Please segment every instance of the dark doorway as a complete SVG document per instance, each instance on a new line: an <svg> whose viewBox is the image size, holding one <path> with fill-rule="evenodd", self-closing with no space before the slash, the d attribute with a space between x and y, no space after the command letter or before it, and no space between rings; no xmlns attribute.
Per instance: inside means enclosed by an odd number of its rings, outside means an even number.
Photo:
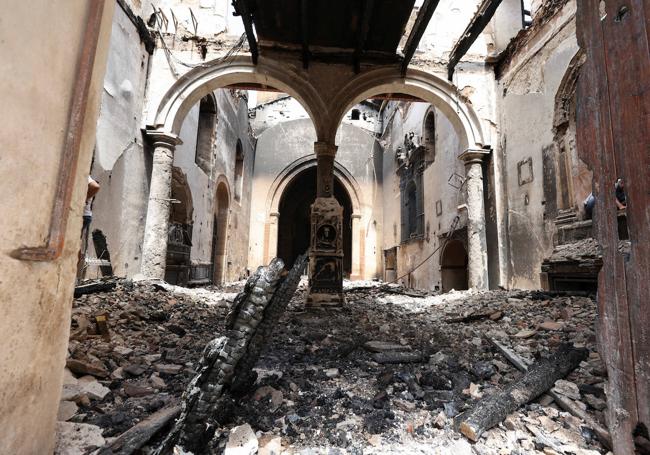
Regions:
<svg viewBox="0 0 650 455"><path fill-rule="evenodd" d="M441 260L441 264L442 286L443 292L447 292L453 289L458 290L464 290L468 289L468 273L467 269L468 259L467 253L464 244L459 240L450 240L445 247L442 253Z"/></svg>
<svg viewBox="0 0 650 455"><path fill-rule="evenodd" d="M317 175L315 166L301 172L293 178L282 194L279 206L280 217L278 235L278 255L288 266L292 266L298 255L304 253L310 246L310 208L316 197L316 183ZM352 256L352 224L351 220L352 210L351 200L347 190L335 176L334 181L334 196L343 207L343 245L344 253L343 266L345 275L349 276L351 272Z"/></svg>
<svg viewBox="0 0 650 455"><path fill-rule="evenodd" d="M226 257L226 244L228 224L229 206L229 197L227 188L224 182L220 182L217 187L215 209L213 223L212 250L213 266L213 284L222 284L225 278L224 273L224 265Z"/></svg>
<svg viewBox="0 0 650 455"><path fill-rule="evenodd" d="M172 201L169 220L166 261L165 279L168 283L183 286L187 286L190 276L190 256L192 243L193 223L193 208L191 192L185 175L177 168L173 168L172 179L171 197Z"/></svg>

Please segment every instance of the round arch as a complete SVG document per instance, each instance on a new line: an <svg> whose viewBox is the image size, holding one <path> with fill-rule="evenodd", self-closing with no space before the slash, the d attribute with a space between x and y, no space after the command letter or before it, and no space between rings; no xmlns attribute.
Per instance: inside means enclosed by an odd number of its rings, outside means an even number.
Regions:
<svg viewBox="0 0 650 455"><path fill-rule="evenodd" d="M410 68L404 78L392 67L385 67L368 71L350 80L340 91L333 103L333 114L331 118L332 123L327 127L327 138L334 138L339 125L343 117L353 106L366 99L379 95L389 93L401 93L411 95L430 103L449 119L461 139L462 145L466 148L482 148L486 144L479 118L473 108L459 93L456 86L432 73Z"/></svg>
<svg viewBox="0 0 650 455"><path fill-rule="evenodd" d="M266 224L269 229L265 232L263 250L264 248L264 261L267 262L277 255L277 251L280 203L284 192L294 178L304 171L317 166L317 160L313 154L296 160L283 169L274 180L268 192L266 203ZM351 279L361 279L365 269L365 259L363 253L365 249L365 237L362 233L363 227L361 222L362 216L362 210L366 203L359 184L349 171L339 163L334 162L334 175L348 195L352 206L351 220L352 228L351 239L352 243L351 252Z"/></svg>
<svg viewBox="0 0 650 455"><path fill-rule="evenodd" d="M272 183L267 197L266 208L266 212L267 216L278 212L281 197L284 191L294 177L306 169L317 166L317 158L313 155L309 155L296 160L283 169L277 176ZM334 166L334 174L341 182L350 196L353 210L353 215L360 215L361 209L364 203L359 184L351 173L343 166L339 163L335 161Z"/></svg>
<svg viewBox="0 0 650 455"><path fill-rule="evenodd" d="M154 128L160 131L178 136L185 117L191 108L209 93L219 88L223 88L235 84L259 84L272 87L287 93L293 97L304 107L314 124L319 141L324 137L326 121L321 121L324 113L328 112L326 105L318 93L307 80L289 67L272 61L261 58L256 66L252 63L249 56L236 56L225 62L204 67L198 67L191 70L179 78L167 91L161 100L156 114Z"/></svg>

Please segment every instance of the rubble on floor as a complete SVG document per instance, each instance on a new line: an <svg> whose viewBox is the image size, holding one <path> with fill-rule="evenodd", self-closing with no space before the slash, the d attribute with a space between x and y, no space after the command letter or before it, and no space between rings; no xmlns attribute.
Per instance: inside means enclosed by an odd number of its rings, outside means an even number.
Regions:
<svg viewBox="0 0 650 455"><path fill-rule="evenodd" d="M255 386L232 399L227 421L217 430L224 453L295 454L355 453L500 454L606 454L592 430L581 420L560 409L545 396L518 409L472 444L454 428L454 419L479 401L521 377L521 373L504 358L489 340L495 340L529 362L548 354L565 342L589 349L588 359L555 386L553 391L568 398L599 422L604 423L606 371L595 349L596 306L590 298L532 291L454 292L438 295L381 287L379 282L345 283L346 305L338 309L317 310L304 307L306 288L303 283L269 340L255 368L258 375ZM74 301L69 358L59 419L99 429L107 444L155 412L177 405L196 368L206 342L225 333L225 318L237 288L204 290L122 282L111 292L84 295ZM160 434L140 451L149 454L165 434ZM99 439L92 436L89 451L100 445ZM101 316L106 318L107 333L101 334Z"/></svg>

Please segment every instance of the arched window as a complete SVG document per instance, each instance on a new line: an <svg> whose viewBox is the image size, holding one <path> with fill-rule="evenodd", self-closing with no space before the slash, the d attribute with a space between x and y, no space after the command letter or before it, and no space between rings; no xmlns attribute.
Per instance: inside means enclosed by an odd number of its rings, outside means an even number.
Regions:
<svg viewBox="0 0 650 455"><path fill-rule="evenodd" d="M238 139L236 147L235 172L235 177L234 194L235 200L240 201L242 196L243 188L243 179L244 159L244 155L242 145L240 140Z"/></svg>
<svg viewBox="0 0 650 455"><path fill-rule="evenodd" d="M428 112L425 118L424 129L423 133L424 141L423 139L424 153L425 154L424 158L427 163L431 163L435 161L435 145L436 141L435 128L435 112L432 107Z"/></svg>
<svg viewBox="0 0 650 455"><path fill-rule="evenodd" d="M200 101L195 162L205 173L210 173L212 164L212 150L217 117L216 100L213 94L209 94Z"/></svg>
<svg viewBox="0 0 650 455"><path fill-rule="evenodd" d="M422 148L416 148L406 162L399 168L401 199L401 242L407 242L414 239L421 239L424 235L424 204L423 181L424 162L423 157Z"/></svg>

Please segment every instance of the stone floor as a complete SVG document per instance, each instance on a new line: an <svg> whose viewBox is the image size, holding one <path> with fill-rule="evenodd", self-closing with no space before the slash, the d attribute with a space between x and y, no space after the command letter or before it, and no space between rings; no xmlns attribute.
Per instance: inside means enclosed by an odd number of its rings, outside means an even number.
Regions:
<svg viewBox="0 0 650 455"><path fill-rule="evenodd" d="M305 286L301 286L257 365L258 381L248 394L233 398L228 419L220 430L224 453L238 453L335 454L423 453L430 454L596 454L607 453L584 423L543 398L518 410L472 445L454 429L454 417L521 375L487 340L495 339L530 361L549 352L565 341L590 349L590 357L563 381L556 382L556 391L568 397L602 423L606 372L595 349L595 303L590 298L523 291L455 292L436 296L395 288L380 288L377 282L346 283L346 305L340 309L316 310L304 308ZM243 282L218 289L191 289L122 283L114 292L86 295L75 300L69 357L60 420L59 454L73 453L77 446L89 451L114 438L154 411L178 402L192 376L205 342L222 333L226 311ZM100 334L95 317L107 314L110 339ZM82 431L90 433L87 442L71 441L67 435ZM384 363L391 356L402 356L405 363ZM144 447L141 453L151 453L151 447Z"/></svg>

